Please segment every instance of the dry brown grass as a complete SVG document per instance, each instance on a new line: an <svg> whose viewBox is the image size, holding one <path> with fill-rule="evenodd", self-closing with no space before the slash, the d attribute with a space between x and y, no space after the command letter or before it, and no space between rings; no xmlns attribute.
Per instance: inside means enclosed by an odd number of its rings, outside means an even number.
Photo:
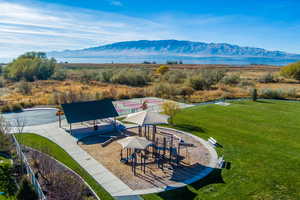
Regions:
<svg viewBox="0 0 300 200"><path fill-rule="evenodd" d="M83 93L87 96L89 96L93 99L97 99L97 94L100 94L117 99L129 98L147 96L154 96L152 86L146 86L142 88L132 87L127 86L102 83L95 81L93 81L88 84L75 81L59 81L50 80L46 81L38 81L31 83L32 87L32 95L23 95L16 90L17 84L11 83L6 86L5 91L6 94L2 94L0 102L5 102L10 104L21 103L39 105L54 104L53 98L53 94L60 92L64 92ZM298 81L283 78L279 76L279 68L270 66L230 67L226 65L171 65L170 68L174 70L207 68L212 69L223 69L227 70L227 74L238 74L244 82L249 82L254 84L247 86L230 86L222 84L217 84L213 90L195 91L193 95L189 98L190 102L199 102L208 101L221 98L234 98L249 97L249 90L251 87L255 87L259 89L278 89L287 90L296 88L297 96L300 96L300 92L299 88L300 84ZM145 67L154 68L160 65L130 64L61 64L60 67L79 67L87 67L90 69L95 69L103 67ZM257 80L267 73L271 73L277 77L279 81L278 83L259 83ZM178 88L182 86L179 84Z"/></svg>
<svg viewBox="0 0 300 200"><path fill-rule="evenodd" d="M135 88L127 86L122 85L118 85L104 84L96 82L92 82L91 84L86 84L78 82L72 81L56 81L50 80L52 81L37 81L31 83L32 89L32 95L24 95L17 91L16 84L10 84L8 87L9 91L7 95L2 96L2 100L11 103L19 103L23 102L28 103L26 102L36 105L43 105L52 104L51 99L54 93L59 92L64 92L71 91L77 93L83 92L91 96L91 97L95 97L95 94L104 92L111 93L114 95L126 94L130 97L140 90L142 88Z"/></svg>

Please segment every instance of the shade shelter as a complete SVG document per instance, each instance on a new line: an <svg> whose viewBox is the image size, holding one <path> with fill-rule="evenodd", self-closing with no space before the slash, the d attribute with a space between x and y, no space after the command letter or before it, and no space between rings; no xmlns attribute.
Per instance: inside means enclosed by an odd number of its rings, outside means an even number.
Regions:
<svg viewBox="0 0 300 200"><path fill-rule="evenodd" d="M144 129L145 136L146 138L150 138L149 134L150 130L149 130L151 125L153 128L152 142L153 141L155 141L156 125L163 124L168 124L168 122L169 116L155 112L147 110L146 110L136 113L130 114L123 120L125 121L137 124L139 125L139 134L141 137L142 133L142 127L144 127L145 131Z"/></svg>
<svg viewBox="0 0 300 200"><path fill-rule="evenodd" d="M72 124L75 123L90 121L94 121L102 119L110 118L114 118L118 116L118 114L111 100L106 99L104 100L92 101L63 104L61 105L62 107L67 121L70 126L70 131L72 134Z"/></svg>
<svg viewBox="0 0 300 200"><path fill-rule="evenodd" d="M137 155L140 154L141 164L143 170L144 168L144 172L145 174L146 166L146 156L142 154L140 150L146 150L149 145L153 144L152 142L143 137L133 136L130 137L127 137L118 141L118 143L122 145L122 148L120 154L121 158L121 162L127 163L130 159L132 161L131 163L132 167L132 171L133 171L135 175L136 173ZM125 159L123 157L123 149L127 149L127 155ZM129 155L128 149L130 150L130 154L132 155ZM133 153L131 153L132 151L133 149Z"/></svg>
<svg viewBox="0 0 300 200"><path fill-rule="evenodd" d="M123 149L125 148L138 149L146 149L151 143L152 145L152 142L143 137L133 136L129 137L127 137L118 141L119 144L121 144Z"/></svg>
<svg viewBox="0 0 300 200"><path fill-rule="evenodd" d="M154 112L146 110L143 111L131 114L128 115L127 118L124 119L124 121L131 122L137 124L141 126L148 125L155 125L164 124L168 124L168 122L169 116L155 112Z"/></svg>

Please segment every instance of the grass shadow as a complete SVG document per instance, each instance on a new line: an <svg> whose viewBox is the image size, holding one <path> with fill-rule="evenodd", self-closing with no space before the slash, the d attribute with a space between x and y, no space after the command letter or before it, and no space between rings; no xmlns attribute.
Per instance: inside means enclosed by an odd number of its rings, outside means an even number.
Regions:
<svg viewBox="0 0 300 200"><path fill-rule="evenodd" d="M187 132L199 132L204 133L206 132L203 128L196 126L188 124L176 124L175 127L183 130Z"/></svg>
<svg viewBox="0 0 300 200"><path fill-rule="evenodd" d="M225 182L222 176L222 170L220 169L214 169L209 175L202 179L196 182L191 184L191 186L198 190L199 189L208 185L214 184L225 183Z"/></svg>
<svg viewBox="0 0 300 200"><path fill-rule="evenodd" d="M167 192L162 192L157 194L158 196L165 200L177 200L190 199L194 199L197 195L197 194L189 190L188 187L185 187L174 190L166 191Z"/></svg>
<svg viewBox="0 0 300 200"><path fill-rule="evenodd" d="M260 103L271 104L275 104L273 102L262 100L258 100L255 102Z"/></svg>
<svg viewBox="0 0 300 200"><path fill-rule="evenodd" d="M157 194L159 197L165 200L175 200L190 199L194 199L198 194L189 189L190 186L197 190L208 185L214 184L225 183L222 176L222 170L220 169L214 169L209 175L202 179L185 187L160 193Z"/></svg>

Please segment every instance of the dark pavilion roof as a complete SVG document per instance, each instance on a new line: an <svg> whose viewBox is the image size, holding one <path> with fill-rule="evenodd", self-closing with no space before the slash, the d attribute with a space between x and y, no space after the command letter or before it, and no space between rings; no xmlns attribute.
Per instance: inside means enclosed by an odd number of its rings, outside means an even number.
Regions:
<svg viewBox="0 0 300 200"><path fill-rule="evenodd" d="M111 100L106 99L104 100L93 101L83 102L78 102L74 103L62 104L62 107L68 123L75 123L93 120L94 120L107 118L119 116Z"/></svg>

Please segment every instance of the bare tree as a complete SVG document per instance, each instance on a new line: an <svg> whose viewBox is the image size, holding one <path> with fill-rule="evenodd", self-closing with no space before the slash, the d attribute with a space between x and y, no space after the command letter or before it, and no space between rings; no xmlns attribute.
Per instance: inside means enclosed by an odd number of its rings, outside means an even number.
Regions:
<svg viewBox="0 0 300 200"><path fill-rule="evenodd" d="M23 131L27 123L26 119L24 118L16 117L14 120L14 124L16 132L20 134L24 132Z"/></svg>
<svg viewBox="0 0 300 200"><path fill-rule="evenodd" d="M11 123L7 120L1 115L0 116L0 133L5 134L6 134L10 133L11 129Z"/></svg>
<svg viewBox="0 0 300 200"><path fill-rule="evenodd" d="M4 117L0 115L0 151L9 152L11 150L12 146L12 139L10 135L9 134L11 130L11 125Z"/></svg>

